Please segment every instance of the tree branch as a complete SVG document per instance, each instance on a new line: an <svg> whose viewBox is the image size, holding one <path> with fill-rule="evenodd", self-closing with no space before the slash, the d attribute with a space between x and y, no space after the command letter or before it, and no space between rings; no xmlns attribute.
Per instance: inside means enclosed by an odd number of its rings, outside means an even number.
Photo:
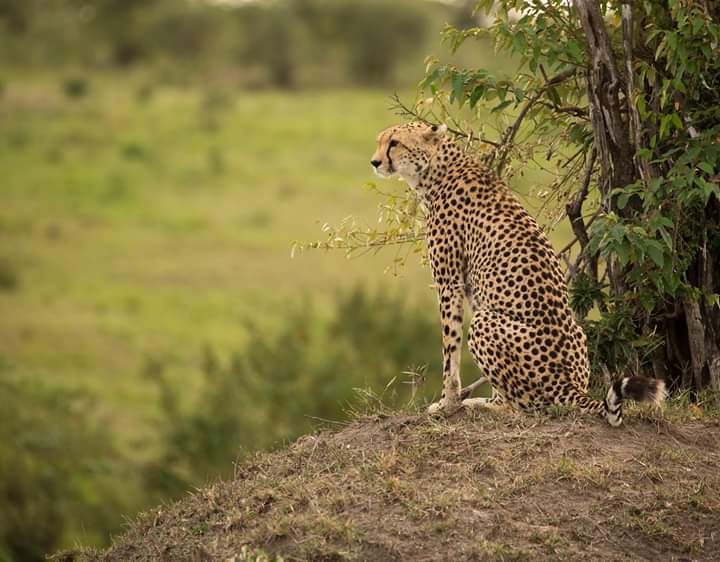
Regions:
<svg viewBox="0 0 720 562"><path fill-rule="evenodd" d="M498 176L502 176L502 172L506 163L512 143L524 119L531 108L550 87L559 84L572 77L576 74L577 69L573 67L558 74L545 82L545 84L528 100L511 126L507 128L501 140L499 152L500 156L496 171Z"/></svg>
<svg viewBox="0 0 720 562"><path fill-rule="evenodd" d="M583 107L577 106L559 106L549 102L540 99L537 103L547 107L558 113L562 114L562 113L571 115L580 119L589 120L589 113L588 109Z"/></svg>
<svg viewBox="0 0 720 562"><path fill-rule="evenodd" d="M582 217L582 206L589 193L589 186L592 174L596 163L597 151L593 148L589 159L586 166L581 188L577 193L571 202L566 205L566 213L570 221L571 226L583 249L589 244L589 237L587 233L587 229Z"/></svg>
<svg viewBox="0 0 720 562"><path fill-rule="evenodd" d="M586 165L581 188L577 193L571 202L566 205L566 213L570 221L572 229L581 247L578 257L573 268L575 273L583 259L586 263L586 269L588 273L596 283L598 280L598 256L590 254L588 228L601 212L602 208L599 208L588 223L585 223L582 214L582 207L589 193L589 187L594 170L597 158L597 150L593 148L589 159ZM604 303L597 301L596 303L601 310L604 308ZM568 245L567 250L572 247Z"/></svg>

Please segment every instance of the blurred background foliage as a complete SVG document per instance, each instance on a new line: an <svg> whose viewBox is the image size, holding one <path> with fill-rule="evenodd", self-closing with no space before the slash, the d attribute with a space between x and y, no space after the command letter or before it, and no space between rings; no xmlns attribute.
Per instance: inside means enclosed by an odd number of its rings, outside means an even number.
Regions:
<svg viewBox="0 0 720 562"><path fill-rule="evenodd" d="M462 18L468 7L461 3L418 2L411 0L367 0L360 2L349 0L212 1L192 0L3 0L0 4L0 52L4 62L26 68L56 66L129 67L152 62L165 78L181 82L205 78L248 87L290 87L337 85L414 83L416 74L405 72L425 56L445 22Z"/></svg>
<svg viewBox="0 0 720 562"><path fill-rule="evenodd" d="M176 497L212 479L233 474L233 461L257 449L277 446L317 426L319 418L341 422L358 403L355 388L373 391L391 405L430 399L437 388L439 349L435 300L428 273L413 261L397 278L382 273L395 257L392 250L357 261L315 252L290 260L291 242L318 237L318 220L340 220L347 214L375 222L377 202L364 191L376 132L399 119L388 108L393 90L412 98L427 54L502 70L510 62L477 43L451 56L440 45L439 34L446 23L476 25L469 2L310 0L219 2L168 0L0 0L0 449L0 561L40 561L45 554L78 544L106 545L130 514ZM468 362L464 370L469 380L477 373Z"/></svg>

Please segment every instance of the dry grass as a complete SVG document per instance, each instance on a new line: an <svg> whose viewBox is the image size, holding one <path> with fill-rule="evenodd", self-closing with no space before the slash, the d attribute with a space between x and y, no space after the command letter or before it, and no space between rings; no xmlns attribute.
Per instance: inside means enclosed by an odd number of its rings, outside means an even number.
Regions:
<svg viewBox="0 0 720 562"><path fill-rule="evenodd" d="M422 416L371 415L340 429L302 438L283 451L260 455L238 467L233 481L216 483L180 502L145 514L106 552L78 551L62 555L68 560L105 561L192 560L256 560L258 547L272 558L278 555L287 560L715 560L720 546L720 428L717 418L673 424L651 414L626 418L626 426L616 431L599 420L571 415L554 417L487 414L438 421Z"/></svg>

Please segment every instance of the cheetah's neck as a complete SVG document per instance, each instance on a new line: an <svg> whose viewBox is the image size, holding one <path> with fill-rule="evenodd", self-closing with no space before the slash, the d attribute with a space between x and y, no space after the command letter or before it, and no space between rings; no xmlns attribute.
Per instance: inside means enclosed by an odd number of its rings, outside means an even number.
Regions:
<svg viewBox="0 0 720 562"><path fill-rule="evenodd" d="M453 170L466 169L471 166L477 166L478 162L471 156L467 154L451 139L447 139L439 145L435 152L430 157L428 166L415 178L414 182L408 181L409 185L414 189L429 203L439 196L443 186L447 185L447 179Z"/></svg>

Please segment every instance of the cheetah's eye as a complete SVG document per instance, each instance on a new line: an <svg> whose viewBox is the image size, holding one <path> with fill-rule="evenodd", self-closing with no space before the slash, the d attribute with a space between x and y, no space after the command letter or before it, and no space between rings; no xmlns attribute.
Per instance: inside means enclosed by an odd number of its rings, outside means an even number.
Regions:
<svg viewBox="0 0 720 562"><path fill-rule="evenodd" d="M396 140L391 140L389 144L389 147L392 148L398 146L399 142Z"/></svg>

